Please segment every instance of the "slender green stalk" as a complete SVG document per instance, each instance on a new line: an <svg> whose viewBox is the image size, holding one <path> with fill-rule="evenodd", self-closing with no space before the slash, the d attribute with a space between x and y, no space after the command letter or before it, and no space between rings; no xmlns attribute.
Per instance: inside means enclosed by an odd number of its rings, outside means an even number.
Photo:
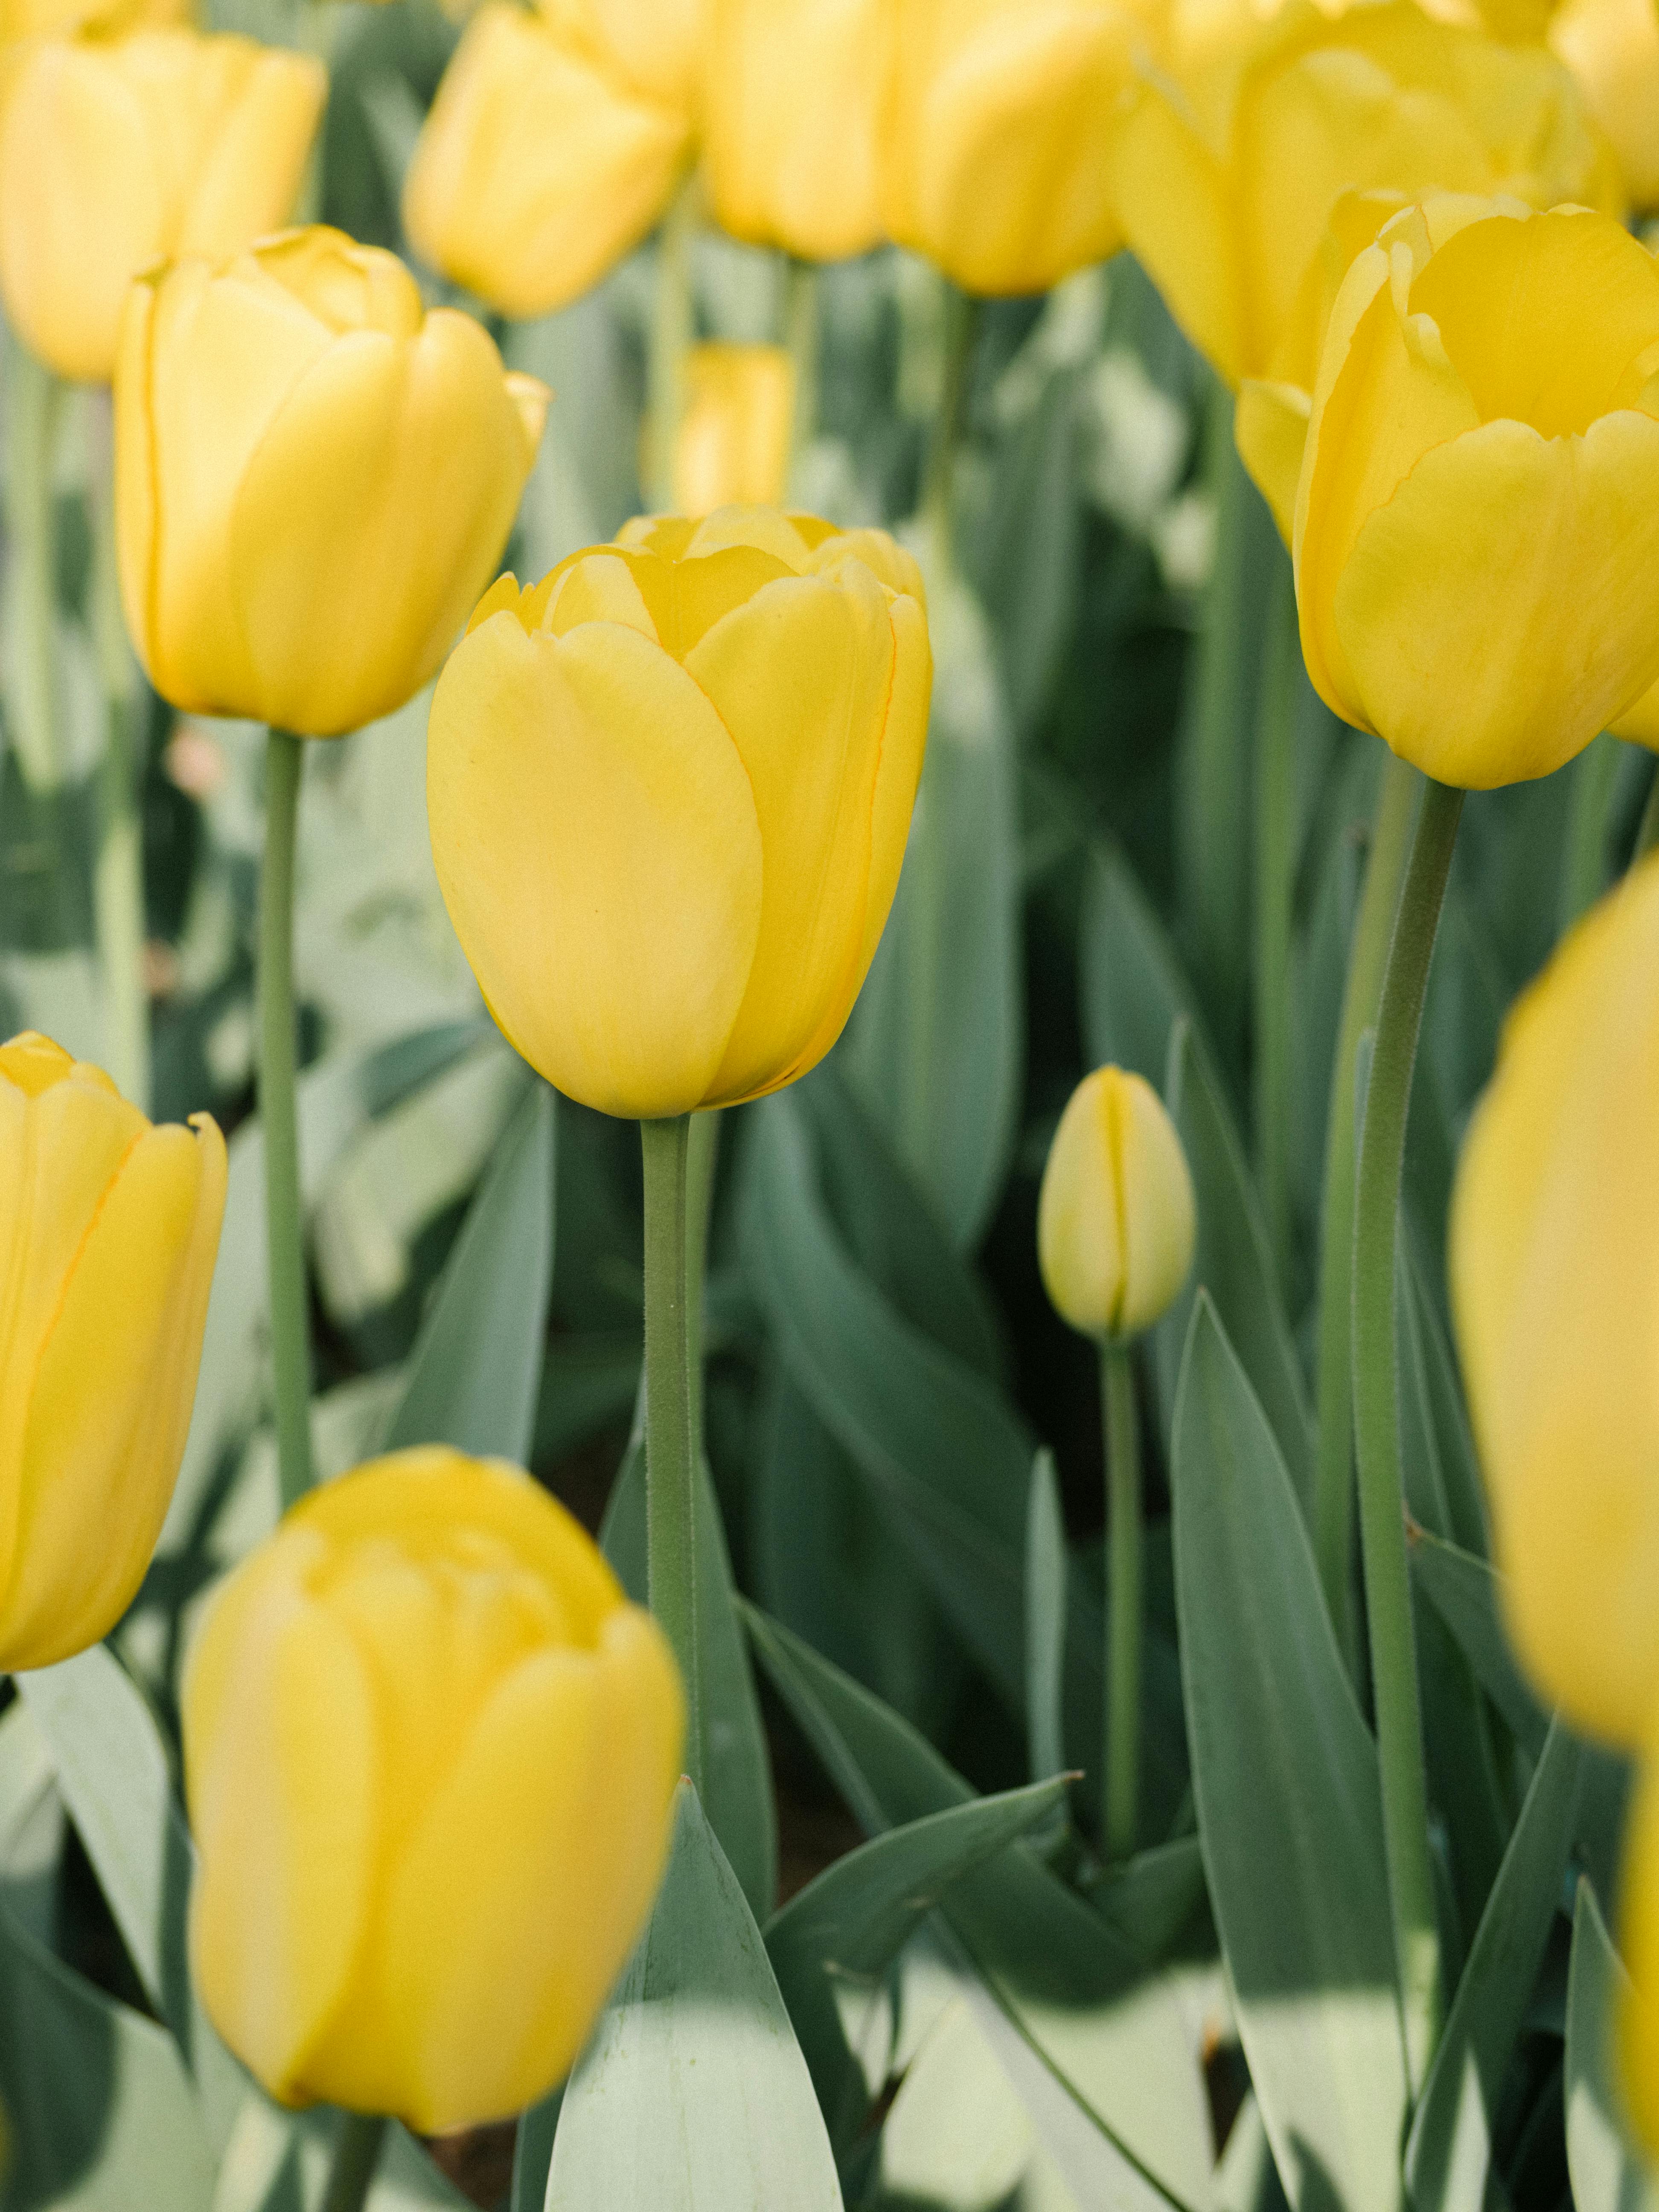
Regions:
<svg viewBox="0 0 1659 2212"><path fill-rule="evenodd" d="M352 2113L346 2114L338 2136L322 2212L360 2212L366 2203L380 2154L387 2124L384 2118Z"/></svg>
<svg viewBox="0 0 1659 2212"><path fill-rule="evenodd" d="M1442 1991L1400 1449L1395 1310L1399 1214L1408 1109L1429 970L1464 797L1462 792L1429 781L1425 787L1398 907L1382 988L1361 1140L1356 1208L1353 1298L1354 1395L1361 1531L1387 1863L1409 2081L1413 2098L1421 2091L1441 2027Z"/></svg>
<svg viewBox="0 0 1659 2212"><path fill-rule="evenodd" d="M1137 1839L1141 1663L1143 1636L1143 1511L1139 1439L1132 1356L1127 1346L1109 1341L1102 1346L1101 1364L1108 1499L1108 1552L1109 1593L1106 1663L1106 1729L1104 1747L1103 1833L1108 1860L1123 1860L1133 1855Z"/></svg>
<svg viewBox="0 0 1659 2212"><path fill-rule="evenodd" d="M58 541L54 461L64 389L50 371L15 340L7 355L8 542L9 657L8 702L14 743L26 781L34 793L56 789L63 778L63 753L56 658Z"/></svg>
<svg viewBox="0 0 1659 2212"><path fill-rule="evenodd" d="M821 330L820 273L815 264L790 256L786 264L785 337L794 373L794 397L791 437L791 473L817 436L819 425Z"/></svg>
<svg viewBox="0 0 1659 2212"><path fill-rule="evenodd" d="M1372 830L1364 888L1354 926L1332 1077L1324 1164L1318 1304L1318 1387L1314 1534L1322 1586L1340 1644L1352 1662L1353 1639L1349 1580L1353 1534L1352 1437L1352 1323L1353 1229L1356 1178L1356 1065L1361 1036L1374 1027L1421 780L1411 765L1389 755Z"/></svg>
<svg viewBox="0 0 1659 2212"><path fill-rule="evenodd" d="M684 406L685 358L694 334L691 251L699 217L699 187L695 173L684 185L663 221L658 237L654 307L647 363L647 453L644 489L647 503L655 513L671 513L675 508L675 460Z"/></svg>
<svg viewBox="0 0 1659 2212"><path fill-rule="evenodd" d="M1568 820L1558 919L1558 932L1564 935L1600 896L1607 882L1610 821L1624 750L1620 740L1604 732L1579 757L1571 771Z"/></svg>
<svg viewBox="0 0 1659 2212"><path fill-rule="evenodd" d="M307 1291L304 1256L297 1109L295 1012L292 954L294 886L299 793L305 740L273 727L268 737L265 842L260 885L258 988L260 1043L258 1101L264 1144L271 1339L275 1378L275 1406L282 1496L285 1509L304 1494L313 1481L309 1423L310 1373Z"/></svg>
<svg viewBox="0 0 1659 2212"><path fill-rule="evenodd" d="M688 1702L685 1771L701 1790L703 1773L696 1563L696 1443L693 1425L688 1261L689 1147L691 1115L641 1122L645 1227L645 1352L647 1389L647 1575L649 1601L679 1663Z"/></svg>
<svg viewBox="0 0 1659 2212"><path fill-rule="evenodd" d="M945 285L945 354L939 404L924 470L921 512L929 532L938 574L949 575L954 565L953 528L954 488L958 455L966 427L975 353L982 319L982 301L943 279Z"/></svg>
<svg viewBox="0 0 1659 2212"><path fill-rule="evenodd" d="M687 1204L685 1290L690 1359L690 1426L693 1448L701 1454L704 1448L704 1312L709 1235L721 1129L721 1113L717 1109L696 1114L690 1119L687 1150Z"/></svg>
<svg viewBox="0 0 1659 2212"><path fill-rule="evenodd" d="M94 902L109 1073L125 1095L148 1113L152 1097L149 1012L143 963L146 936L140 791L143 708L120 603L110 458L106 449L90 456L89 498L95 520L90 589L92 626L106 703L106 744L98 779L99 849L94 870Z"/></svg>
<svg viewBox="0 0 1659 2212"><path fill-rule="evenodd" d="M1645 858L1659 843L1659 770L1656 770L1650 784L1648 795L1639 823L1632 855L1632 864Z"/></svg>
<svg viewBox="0 0 1659 2212"><path fill-rule="evenodd" d="M1287 557L1280 562L1262 661L1255 736L1255 817L1254 1103L1258 1170L1271 1250L1281 1288L1288 1283L1291 1243L1290 1154L1291 1036L1290 960L1296 858L1295 788L1296 738L1302 666L1293 574Z"/></svg>

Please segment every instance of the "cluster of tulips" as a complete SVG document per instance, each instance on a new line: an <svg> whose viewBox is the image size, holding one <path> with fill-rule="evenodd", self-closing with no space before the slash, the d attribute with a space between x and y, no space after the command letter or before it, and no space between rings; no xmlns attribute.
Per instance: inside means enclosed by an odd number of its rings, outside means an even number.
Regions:
<svg viewBox="0 0 1659 2212"><path fill-rule="evenodd" d="M113 537L126 630L150 684L175 708L270 726L259 965L275 1403L287 1518L218 1591L191 1656L184 1704L198 1980L223 2038L275 2095L441 2130L520 2110L568 2071L648 1912L668 1852L677 1777L702 1768L690 1529L696 1457L684 1253L692 1119L787 1086L823 1060L846 1027L894 904L923 765L933 672L923 569L894 538L782 510L790 363L711 357L669 387L695 512L642 519L526 588L496 574L550 403L467 312L428 307L401 260L293 216L328 88L321 63L119 7L40 21L9 3L0 56L0 295L20 339L56 376L113 387ZM403 220L418 259L502 313L538 315L579 296L696 190L725 229L810 263L900 244L976 296L1036 292L1128 246L1237 402L1238 448L1291 547L1302 654L1322 698L1390 748L1416 829L1374 880L1393 938L1360 1026L1376 1030L1353 1195L1352 1364L1363 1551L1395 1944L1413 2069L1437 2037L1433 1893L1406 1569L1392 1343L1400 1173L1419 1020L1462 793L1547 775L1605 730L1659 743L1659 267L1624 218L1659 195L1659 25L1632 0L1572 0L1556 21L1456 20L1401 0L1273 14L1069 0L490 0L465 31L410 167ZM577 1524L520 1471L430 1449L312 1486L290 954L295 809L306 747L391 714L434 679L426 771L433 853L453 927L496 1023L549 1084L644 1131L652 1617L633 1607ZM1659 861L1647 862L1579 929L1516 1014L1465 1157L1453 1226L1454 1304L1518 1647L1572 1721L1635 1752L1652 1748L1659 1641L1652 1161ZM133 1597L161 1528L187 1429L225 1192L225 1148L211 1121L155 1129L106 1077L30 1035L0 1050L0 1201L8 1211L0 1665L46 1668L107 1634ZM1112 1460L1108 1843L1135 1834L1139 1472L1126 1345L1168 1307L1192 1266L1194 1189L1170 1120L1139 1079L1099 1071L1063 1117L1042 1194L1039 1248L1054 1305L1102 1346ZM1659 1784L1637 1810L1624 1933L1636 1979L1624 2039L1632 2112L1659 2148Z"/></svg>

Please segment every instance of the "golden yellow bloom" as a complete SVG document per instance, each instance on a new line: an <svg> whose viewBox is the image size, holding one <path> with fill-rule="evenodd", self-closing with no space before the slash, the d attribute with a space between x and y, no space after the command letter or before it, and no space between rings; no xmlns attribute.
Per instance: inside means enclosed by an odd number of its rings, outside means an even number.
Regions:
<svg viewBox="0 0 1659 2212"><path fill-rule="evenodd" d="M702 40L702 0L539 0L539 12L547 22L574 42L584 45L617 70L632 87L659 102L690 114L696 107Z"/></svg>
<svg viewBox="0 0 1659 2212"><path fill-rule="evenodd" d="M1113 252L1123 242L1112 204L1113 148L1135 54L1146 37L1137 14L1108 0L908 0L898 11L896 58L888 125L885 211L890 237L933 259L968 291L989 295L1036 293Z"/></svg>
<svg viewBox="0 0 1659 2212"><path fill-rule="evenodd" d="M0 1671L47 1667L95 1644L118 1623L141 1583L172 1497L191 1411L226 1188L226 1151L217 1127L204 1115L185 1127L151 1126L98 1068L78 1062L44 1037L26 1033L0 1048L0 1204L7 1260L0 1354Z"/></svg>
<svg viewBox="0 0 1659 2212"><path fill-rule="evenodd" d="M156 29L123 37L41 38L9 51L0 64L0 288L7 315L30 349L61 376L102 383L112 377L122 307L135 275L179 253L226 258L289 218L326 94L327 75L316 59L233 37Z"/></svg>
<svg viewBox="0 0 1659 2212"><path fill-rule="evenodd" d="M640 241L664 213L690 155L692 127L685 110L649 96L626 81L605 57L562 28L502 0L491 0L465 33L421 134L405 183L403 216L410 244L424 260L508 316L528 318L548 313L580 296Z"/></svg>
<svg viewBox="0 0 1659 2212"><path fill-rule="evenodd" d="M1495 1077L1474 1119L1460 1164L1449 1224L1452 1304L1471 1416L1485 1476L1511 1635L1532 1678L1576 1726L1632 1749L1649 1743L1659 1704L1659 1521L1654 1480L1659 1437L1659 1012L1653 989L1659 954L1659 861L1643 864L1576 929L1509 1017Z"/></svg>
<svg viewBox="0 0 1659 2212"><path fill-rule="evenodd" d="M827 523L763 509L728 508L697 524L675 519L632 524L616 546L575 554L522 596L508 576L483 599L434 695L427 753L428 811L439 880L459 937L498 1023L526 1060L566 1094L611 1115L655 1118L757 1097L807 1073L840 1036L874 953L896 888L921 764L932 685L921 580L912 559L880 532L835 532Z"/></svg>
<svg viewBox="0 0 1659 2212"><path fill-rule="evenodd" d="M1502 48L1474 31L1431 21L1408 0L1352 7L1333 18L1307 0L1292 0L1243 54L1224 43L1181 85L1145 72L1116 146L1115 198L1125 235L1188 336L1225 380L1287 376L1297 364L1275 364L1276 351L1338 198L1345 191L1383 190L1414 198L1436 191L1510 194L1541 206L1568 199L1613 208L1620 196L1609 153L1588 121L1567 71L1544 51Z"/></svg>
<svg viewBox="0 0 1659 2212"><path fill-rule="evenodd" d="M92 29L111 37L146 26L162 26L188 21L191 10L189 0L0 0L0 44L45 34L64 36Z"/></svg>
<svg viewBox="0 0 1659 2212"><path fill-rule="evenodd" d="M216 1592L187 1663L183 1703L186 1791L201 1864L190 1920L194 1973L215 2027L271 2094L293 2106L325 2100L437 2132L512 2113L553 2087L568 2071L642 1926L664 1869L684 1732L684 1698L667 1644L650 1616L629 1604L600 1554L571 1516L518 1469L434 1447L393 1454L310 1493Z"/></svg>
<svg viewBox="0 0 1659 2212"><path fill-rule="evenodd" d="M1659 210L1659 21L1651 0L1568 0L1553 18L1549 34L1551 46L1579 82L1587 109L1613 144L1630 201L1641 211Z"/></svg>
<svg viewBox="0 0 1659 2212"><path fill-rule="evenodd" d="M896 12L894 0L711 0L702 116L707 180L715 215L725 228L738 238L779 246L804 258L828 262L866 252L883 236L881 166Z"/></svg>
<svg viewBox="0 0 1659 2212"><path fill-rule="evenodd" d="M1047 1161L1039 1198L1038 1242L1041 1271L1051 1304L1073 1328L1097 1338L1126 1339L1158 1322L1177 1296L1192 1267L1195 1233L1194 1190L1181 1141L1158 1095L1140 1075L1109 1066L1093 1072L1077 1087L1061 1117Z"/></svg>
<svg viewBox="0 0 1659 2212"><path fill-rule="evenodd" d="M795 397L794 369L787 351L771 345L709 343L693 348L685 362L686 403L675 458L675 496L682 514L698 518L727 505L775 506L783 500L789 468Z"/></svg>
<svg viewBox="0 0 1659 2212"><path fill-rule="evenodd" d="M495 346L476 320L449 309L424 314L416 283L395 257L319 228L273 238L218 268L191 258L147 276L133 288L123 320L116 388L118 534L124 604L133 638L156 690L184 711L258 719L311 737L339 735L396 709L433 675L502 550L536 451L549 395L534 380L504 374Z"/></svg>
<svg viewBox="0 0 1659 2212"><path fill-rule="evenodd" d="M1324 343L1296 515L1294 550L1303 649L1314 684L1336 712L1443 782L1479 789L1549 774L1636 704L1659 674L1659 629L1652 621L1650 580L1659 539L1659 264L1613 220L1581 210L1536 215L1516 204L1437 200L1398 214L1355 262L1339 294Z"/></svg>

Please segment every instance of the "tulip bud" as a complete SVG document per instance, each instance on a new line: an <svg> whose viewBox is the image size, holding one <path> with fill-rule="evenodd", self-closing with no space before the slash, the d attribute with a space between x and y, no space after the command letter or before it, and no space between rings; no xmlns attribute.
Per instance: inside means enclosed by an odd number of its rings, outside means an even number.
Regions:
<svg viewBox="0 0 1659 2212"><path fill-rule="evenodd" d="M1155 1091L1139 1075L1109 1065L1087 1076L1073 1092L1056 1130L1042 1182L1038 1213L1039 1260L1045 1287L1056 1310L1075 1330L1097 1338L1123 1340L1159 1320L1179 1293L1192 1267L1195 1233L1195 1196L1181 1140Z"/></svg>
<svg viewBox="0 0 1659 2212"><path fill-rule="evenodd" d="M226 1190L226 1151L217 1127L204 1115L185 1127L151 1126L98 1068L76 1061L45 1037L26 1033L0 1048L0 1199L8 1225L0 1391L6 1434L0 1468L5 1539L0 1545L0 1671L47 1667L99 1642L120 1620L144 1577L171 1498L188 1430Z"/></svg>
<svg viewBox="0 0 1659 2212"><path fill-rule="evenodd" d="M1651 0L1568 0L1555 15L1549 33L1550 44L1579 83L1587 109L1613 145L1629 199L1638 210L1650 213L1659 208L1659 25Z"/></svg>
<svg viewBox="0 0 1659 2212"><path fill-rule="evenodd" d="M1110 0L980 0L970 8L951 0L917 0L899 9L896 64L889 115L885 208L890 236L933 260L967 291L988 295L1038 293L1115 251L1123 241L1111 200L1112 151L1135 54L1146 36L1137 13Z"/></svg>
<svg viewBox="0 0 1659 2212"><path fill-rule="evenodd" d="M313 58L258 46L244 38L155 29L112 40L98 36L33 40L8 55L0 80L0 288L7 315L32 351L64 378L107 383L113 374L122 309L133 277L160 261L184 253L226 258L289 217L327 92L326 72Z"/></svg>
<svg viewBox="0 0 1659 2212"><path fill-rule="evenodd" d="M193 258L144 276L132 289L124 317L116 382L118 544L126 621L155 688L184 712L241 716L316 738L342 734L397 709L433 675L502 550L534 457L549 395L534 380L504 374L495 343L472 318L443 308L424 315L416 283L397 258L321 228L274 237L217 269Z"/></svg>
<svg viewBox="0 0 1659 2212"><path fill-rule="evenodd" d="M744 1101L788 1084L816 1065L841 1035L873 956L896 888L922 759L933 672L920 574L912 558L878 531L841 534L823 522L763 509L726 508L696 524L678 519L632 524L617 546L574 554L530 591L504 577L484 599L435 692L428 737L428 796L434 859L449 914L495 1018L520 1052L562 1092L609 1114L650 1119Z"/></svg>
<svg viewBox="0 0 1659 2212"><path fill-rule="evenodd" d="M420 137L405 181L403 218L410 243L422 259L510 317L537 317L571 302L604 276L656 224L672 197L691 149L690 116L631 85L599 52L518 6L491 0L465 32Z"/></svg>
<svg viewBox="0 0 1659 2212"><path fill-rule="evenodd" d="M789 469L795 393L794 369L787 351L770 345L709 343L692 348L685 362L686 403L675 459L675 497L683 514L699 518L727 505L771 506L782 501Z"/></svg>
<svg viewBox="0 0 1659 2212"><path fill-rule="evenodd" d="M1508 1018L1495 1077L1474 1115L1459 1165L1450 1216L1449 1255L1453 1310L1470 1413L1486 1487L1510 1632L1541 1695L1580 1729L1632 1749L1649 1744L1659 1695L1659 1520L1653 1471L1659 1463L1659 1395L1653 1387L1659 1321L1659 861L1639 867L1578 926Z"/></svg>
<svg viewBox="0 0 1659 2212"><path fill-rule="evenodd" d="M866 252L882 237L881 165L896 11L893 0L796 0L786 9L772 0L712 0L704 82L703 132L708 188L717 219L733 236L826 262Z"/></svg>
<svg viewBox="0 0 1659 2212"><path fill-rule="evenodd" d="M507 2115L540 2098L567 2074L644 1923L665 1862L684 1730L684 1698L666 1643L651 1617L628 1603L596 1547L566 1511L516 1468L431 1447L391 1455L307 1494L216 1593L188 1661L183 1698L185 1781L201 1868L190 1915L194 1974L214 2026L272 2095L290 2106L325 2100L435 2133Z"/></svg>
<svg viewBox="0 0 1659 2212"><path fill-rule="evenodd" d="M628 84L650 99L689 114L695 106L702 40L702 0L538 0L538 11L545 21L567 38L601 56Z"/></svg>
<svg viewBox="0 0 1659 2212"><path fill-rule="evenodd" d="M1296 512L1295 562L1303 647L1311 680L1333 709L1442 782L1480 789L1550 774L1640 700L1659 673L1659 630L1652 620L1650 583L1659 535L1659 264L1618 222L1583 210L1535 215L1518 204L1438 201L1402 211L1356 260L1337 297L1324 343Z"/></svg>

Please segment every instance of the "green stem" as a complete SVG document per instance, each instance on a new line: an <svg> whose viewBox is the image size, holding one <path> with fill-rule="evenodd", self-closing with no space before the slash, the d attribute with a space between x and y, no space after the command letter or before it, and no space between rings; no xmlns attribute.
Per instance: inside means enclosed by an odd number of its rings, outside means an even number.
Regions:
<svg viewBox="0 0 1659 2212"><path fill-rule="evenodd" d="M1387 1863L1409 2082L1413 2098L1422 2090L1441 2025L1442 1992L1400 1449L1395 1306L1400 1206L1408 1109L1427 981L1464 793L1431 781L1426 784L1398 906L1381 997L1360 1147L1356 1212L1352 1304L1354 1393L1361 1531Z"/></svg>
<svg viewBox="0 0 1659 2212"><path fill-rule="evenodd" d="M1292 570L1287 559L1281 559L1263 655L1255 735L1255 817L1254 1104L1259 1174L1272 1255L1281 1289L1287 1285L1291 1246L1290 1164L1291 1059L1290 957L1296 856L1295 788L1296 732L1302 665Z"/></svg>
<svg viewBox="0 0 1659 2212"><path fill-rule="evenodd" d="M1121 1861L1133 1855L1137 1839L1141 1657L1143 1634L1143 1513L1137 1417L1131 1353L1126 1345L1109 1341L1102 1346L1101 1364L1108 1497L1107 1720L1104 1748L1103 1833L1108 1860Z"/></svg>
<svg viewBox="0 0 1659 2212"><path fill-rule="evenodd" d="M1421 781L1411 765L1389 754L1372 828L1364 888L1355 921L1331 1082L1323 1175L1318 1307L1318 1411L1314 1522L1315 1547L1327 1605L1340 1644L1352 1661L1353 1626L1349 1606L1352 1543L1352 1330L1353 1231L1356 1176L1356 1066L1361 1037L1374 1026Z"/></svg>
<svg viewBox="0 0 1659 2212"><path fill-rule="evenodd" d="M945 337L943 375L939 408L925 466L921 510L930 539L938 575L947 576L954 567L953 504L957 459L966 428L975 352L982 318L982 301L944 279Z"/></svg>
<svg viewBox="0 0 1659 2212"><path fill-rule="evenodd" d="M696 1449L694 1438L688 1276L688 1162L690 1115L641 1122L645 1227L645 1354L647 1392L647 1577L650 1606L668 1638L680 1668L687 1700L686 1773L701 1791L702 1767L696 1556Z"/></svg>
<svg viewBox="0 0 1659 2212"><path fill-rule="evenodd" d="M260 885L258 989L260 1042L258 1103L264 1144L270 1321L281 1490L285 1510L307 1492L313 1480L309 1425L310 1372L307 1291L304 1256L297 1109L295 1013L293 979L293 903L299 792L304 757L304 739L273 727L268 738L265 842Z"/></svg>
<svg viewBox="0 0 1659 2212"><path fill-rule="evenodd" d="M1607 733L1598 736L1579 757L1571 772L1568 820L1557 930L1563 936L1600 896L1607 881L1610 820L1624 750L1619 739Z"/></svg>
<svg viewBox="0 0 1659 2212"><path fill-rule="evenodd" d="M348 2112L338 2134L322 2212L360 2212L367 2202L388 2124L383 2118Z"/></svg>
<svg viewBox="0 0 1659 2212"><path fill-rule="evenodd" d="M35 794L57 789L64 773L56 659L58 540L54 460L64 388L48 369L19 343L12 343L7 362L8 536L10 548L8 698L13 739L26 783Z"/></svg>
<svg viewBox="0 0 1659 2212"><path fill-rule="evenodd" d="M820 273L816 264L792 257L786 263L785 340L794 371L794 395L790 449L792 478L800 459L817 437L819 423L821 331Z"/></svg>
<svg viewBox="0 0 1659 2212"><path fill-rule="evenodd" d="M685 358L694 335L691 250L699 216L699 185L695 173L684 183L663 220L658 236L654 307L647 363L647 454L644 491L652 511L665 514L675 510L675 455L684 411Z"/></svg>
<svg viewBox="0 0 1659 2212"><path fill-rule="evenodd" d="M1638 825L1632 856L1632 864L1645 858L1659 843L1659 769L1656 769Z"/></svg>
<svg viewBox="0 0 1659 2212"><path fill-rule="evenodd" d="M88 495L95 521L90 590L92 623L106 709L106 745L98 776L99 846L94 872L94 901L109 1073L124 1095L148 1113L151 1101L151 1060L148 995L143 967L146 935L140 793L143 707L121 607L114 521L113 490L106 453L93 457Z"/></svg>
<svg viewBox="0 0 1659 2212"><path fill-rule="evenodd" d="M687 1206L685 1287L688 1344L690 1348L690 1431L694 1448L701 1454L704 1449L704 1311L709 1236L721 1129L721 1115L719 1109L695 1114L690 1120L687 1147Z"/></svg>

